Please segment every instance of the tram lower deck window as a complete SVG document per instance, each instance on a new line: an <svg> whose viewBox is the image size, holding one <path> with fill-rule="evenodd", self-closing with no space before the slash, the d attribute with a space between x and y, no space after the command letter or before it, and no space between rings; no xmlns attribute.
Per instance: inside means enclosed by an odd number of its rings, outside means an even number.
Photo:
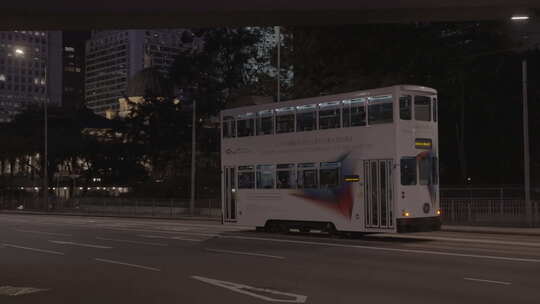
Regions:
<svg viewBox="0 0 540 304"><path fill-rule="evenodd" d="M238 188L241 189L253 189L255 185L255 173L253 170L253 166L239 166L238 169Z"/></svg>
<svg viewBox="0 0 540 304"><path fill-rule="evenodd" d="M418 163L419 173L419 181L420 185L427 185L431 184L432 172L432 158L430 157L426 157L421 159L420 159Z"/></svg>
<svg viewBox="0 0 540 304"><path fill-rule="evenodd" d="M400 160L401 173L401 184L404 185L416 185L417 183L417 179L416 158L412 157L405 157Z"/></svg>
<svg viewBox="0 0 540 304"><path fill-rule="evenodd" d="M293 164L278 164L277 167L276 176L277 174L276 183L276 188L281 189L287 189L296 188L296 178L295 165Z"/></svg>
<svg viewBox="0 0 540 304"><path fill-rule="evenodd" d="M274 187L274 166L272 165L257 165L257 188L260 189L273 189Z"/></svg>
<svg viewBox="0 0 540 304"><path fill-rule="evenodd" d="M438 163L438 159L437 157L433 157L432 166L432 181L434 185L437 185L439 183L438 178L439 180Z"/></svg>
<svg viewBox="0 0 540 304"><path fill-rule="evenodd" d="M298 188L318 188L318 174L317 169L313 163L307 163L303 164L299 164L298 167Z"/></svg>
<svg viewBox="0 0 540 304"><path fill-rule="evenodd" d="M340 163L334 162L330 163L321 163L319 171L320 179L320 188L332 188L337 187L340 183Z"/></svg>

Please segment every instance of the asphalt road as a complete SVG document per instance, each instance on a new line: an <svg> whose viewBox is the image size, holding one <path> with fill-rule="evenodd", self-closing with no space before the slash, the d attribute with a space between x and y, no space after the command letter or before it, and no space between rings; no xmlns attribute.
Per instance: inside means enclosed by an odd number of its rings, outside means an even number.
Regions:
<svg viewBox="0 0 540 304"><path fill-rule="evenodd" d="M540 303L540 237L441 232L408 234L395 236L373 235L355 239L345 239L313 234L295 234L279 235L253 232L244 228L225 226L210 222L0 214L0 303L131 303L226 303L458 303Z"/></svg>

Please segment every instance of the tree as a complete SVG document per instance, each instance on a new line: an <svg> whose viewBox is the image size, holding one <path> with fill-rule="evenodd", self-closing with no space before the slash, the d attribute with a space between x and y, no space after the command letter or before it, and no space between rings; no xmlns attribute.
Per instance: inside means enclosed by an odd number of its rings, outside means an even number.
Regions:
<svg viewBox="0 0 540 304"><path fill-rule="evenodd" d="M201 41L197 47L186 50L177 56L171 70L171 78L183 93L183 103L192 100L196 100L198 114L202 119L216 114L224 107L227 100L239 90L251 86L256 80L256 76L262 67L258 63L262 60L258 45L262 36L261 32L255 28L216 28L212 29L202 29L196 32L196 40Z"/></svg>
<svg viewBox="0 0 540 304"><path fill-rule="evenodd" d="M130 148L125 153L145 164L149 175L154 180L162 180L177 175L181 171L186 158L183 154L190 143L189 139L191 132L191 112L173 96L160 97L147 95L139 102L130 102L132 109L130 113L118 126L113 132L121 134L122 144Z"/></svg>
<svg viewBox="0 0 540 304"><path fill-rule="evenodd" d="M467 176L473 175L473 180L480 180L486 183L515 182L519 180L519 167L500 160L510 156L519 159L519 138L511 135L520 124L501 124L501 120L508 122L512 119L520 122L519 107L508 107L508 103L519 104L520 93L519 84L519 63L511 52L493 54L493 50L504 50L516 46L503 22L467 22L469 23L383 24L325 27L293 27L294 71L294 97L298 98L365 89L398 84L419 84L433 87L438 90L440 103L439 135L440 139L441 179L446 184L463 183ZM504 173L496 175L490 173L495 163Z"/></svg>

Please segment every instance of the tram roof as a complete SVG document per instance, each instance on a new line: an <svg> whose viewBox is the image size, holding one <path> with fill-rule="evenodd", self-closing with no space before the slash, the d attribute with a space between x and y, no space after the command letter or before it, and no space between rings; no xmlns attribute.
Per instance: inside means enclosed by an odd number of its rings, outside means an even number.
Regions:
<svg viewBox="0 0 540 304"><path fill-rule="evenodd" d="M305 98L292 100L275 103L269 103L245 106L223 110L221 115L236 115L267 110L273 110L281 108L292 107L310 104L315 104L327 102L340 101L356 98L367 97L371 97L380 95L393 94L395 88L399 88L401 90L411 92L417 92L427 94L437 94L437 90L429 87L416 85L397 85L393 86L365 90L356 91L331 95L327 95Z"/></svg>

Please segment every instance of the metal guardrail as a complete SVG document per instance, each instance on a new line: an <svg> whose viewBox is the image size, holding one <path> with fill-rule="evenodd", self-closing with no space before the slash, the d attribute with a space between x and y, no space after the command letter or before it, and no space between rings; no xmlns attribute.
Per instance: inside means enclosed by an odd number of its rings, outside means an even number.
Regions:
<svg viewBox="0 0 540 304"><path fill-rule="evenodd" d="M69 200L57 200L51 199L49 209L60 212L68 212L90 214L124 215L135 216L175 217L184 216L199 216L221 218L221 201L218 199L199 199L195 201L195 210L194 214L190 214L189 209L189 200L175 199L154 199L110 198L77 198ZM26 199L4 201L0 200L0 209L23 210L42 210L43 207L39 198L30 198Z"/></svg>
<svg viewBox="0 0 540 304"><path fill-rule="evenodd" d="M442 220L444 224L481 225L506 226L527 226L529 222L526 216L526 210L525 201L520 199L462 199L453 199L443 198L441 200ZM532 201L533 211L533 224L540 227L540 201Z"/></svg>
<svg viewBox="0 0 540 304"><path fill-rule="evenodd" d="M510 226L526 226L530 223L526 217L526 209L522 189L515 187L499 188L440 188L441 200L442 219L444 224L477 225ZM189 199L120 198L107 197L99 198L91 198L86 197L67 200L51 200L51 208L56 211L94 214L127 215L165 217L177 217L189 215ZM220 198L196 199L194 215L217 218L221 217L221 203ZM0 209L16 209L21 207L25 210L42 210L41 201L38 197L14 200L10 200L0 197ZM533 224L540 228L540 194L534 191L532 197Z"/></svg>

